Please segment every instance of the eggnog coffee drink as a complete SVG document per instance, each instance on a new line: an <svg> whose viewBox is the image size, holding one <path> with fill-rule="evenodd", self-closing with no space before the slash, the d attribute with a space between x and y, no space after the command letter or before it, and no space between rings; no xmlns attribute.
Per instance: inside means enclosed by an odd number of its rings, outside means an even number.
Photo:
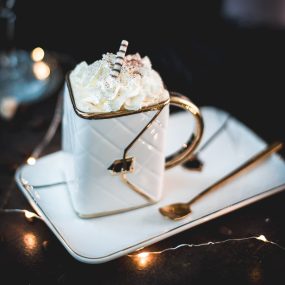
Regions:
<svg viewBox="0 0 285 285"><path fill-rule="evenodd" d="M168 91L164 89L162 80L158 73L154 70L148 57L141 58L140 54L129 55L125 56L124 51L121 52L122 44L120 50L116 55L112 53L105 53L102 58L89 65L85 62L81 62L71 73L70 78L74 93L75 101L77 108L84 112L101 112L99 113L114 112L120 110L138 110L144 107L157 104L168 99L169 95Z"/></svg>

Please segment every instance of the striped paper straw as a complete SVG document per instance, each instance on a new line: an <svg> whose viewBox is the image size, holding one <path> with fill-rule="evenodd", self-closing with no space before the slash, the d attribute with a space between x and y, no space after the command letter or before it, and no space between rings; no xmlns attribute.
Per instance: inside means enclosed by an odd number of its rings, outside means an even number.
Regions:
<svg viewBox="0 0 285 285"><path fill-rule="evenodd" d="M128 45L128 41L124 40L121 43L119 51L117 52L115 62L113 68L111 72L111 76L115 78L117 78L120 73L123 63L124 59L127 49Z"/></svg>

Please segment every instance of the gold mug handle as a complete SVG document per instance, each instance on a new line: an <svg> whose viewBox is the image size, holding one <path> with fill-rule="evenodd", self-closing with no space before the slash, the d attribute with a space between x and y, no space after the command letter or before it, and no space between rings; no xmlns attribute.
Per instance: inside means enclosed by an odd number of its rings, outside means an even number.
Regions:
<svg viewBox="0 0 285 285"><path fill-rule="evenodd" d="M200 112L199 108L194 104L185 96L181 95L180 93L174 92L170 92L170 104L185 110L191 112L194 117L196 125L194 130L194 134L190 136L189 142L183 145L181 149L171 155L166 157L165 169L169 169L183 163L188 160L197 147L202 138L204 127L203 119Z"/></svg>

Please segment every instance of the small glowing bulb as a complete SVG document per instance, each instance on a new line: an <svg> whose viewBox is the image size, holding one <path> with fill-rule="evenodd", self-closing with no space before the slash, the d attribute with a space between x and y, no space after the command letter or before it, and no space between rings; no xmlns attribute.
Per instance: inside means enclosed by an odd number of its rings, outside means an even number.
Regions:
<svg viewBox="0 0 285 285"><path fill-rule="evenodd" d="M138 254L133 256L133 258L134 262L139 270L143 269L147 267L151 264L152 260L153 259L151 254L148 252L142 252Z"/></svg>
<svg viewBox="0 0 285 285"><path fill-rule="evenodd" d="M30 222L32 222L34 217L36 217L36 215L32 212L25 210L25 215L26 219Z"/></svg>
<svg viewBox="0 0 285 285"><path fill-rule="evenodd" d="M27 164L31 165L35 165L36 163L36 159L35 158L31 156L31 158L30 156L27 160Z"/></svg>
<svg viewBox="0 0 285 285"><path fill-rule="evenodd" d="M144 252L140 253L136 256L139 258L143 259L147 258L150 254L147 252Z"/></svg>
<svg viewBox="0 0 285 285"><path fill-rule="evenodd" d="M40 62L35 62L33 65L33 72L35 76L38 80L44 80L49 77L50 73L50 69L48 65L44 62L42 61L38 61Z"/></svg>
<svg viewBox="0 0 285 285"><path fill-rule="evenodd" d="M38 62L42 60L43 60L45 53L43 49L39 47L38 47L34 49L33 50L31 53L31 57L33 61Z"/></svg>
<svg viewBox="0 0 285 285"><path fill-rule="evenodd" d="M256 239L260 240L264 242L268 242L268 241L264 235L260 235L260 236L256 238Z"/></svg>
<svg viewBox="0 0 285 285"><path fill-rule="evenodd" d="M23 237L23 239L24 245L26 250L31 251L35 250L37 246L38 242L36 236L32 233L25 233Z"/></svg>

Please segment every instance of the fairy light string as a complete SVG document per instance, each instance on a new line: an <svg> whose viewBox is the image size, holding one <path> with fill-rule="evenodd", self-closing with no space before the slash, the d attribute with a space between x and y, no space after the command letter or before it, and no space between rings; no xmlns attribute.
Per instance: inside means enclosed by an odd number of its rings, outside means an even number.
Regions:
<svg viewBox="0 0 285 285"><path fill-rule="evenodd" d="M62 114L63 95L59 95L57 101L54 114L52 120L48 129L47 130L45 135L42 140L35 148L30 156L27 160L27 164L31 165L35 165L37 160L40 156L44 150L49 144L55 135L56 132L61 122Z"/></svg>
<svg viewBox="0 0 285 285"><path fill-rule="evenodd" d="M132 257L139 257L144 258L150 255L156 255L165 253L170 251L174 251L181 248L206 247L204 246L217 245L232 242L236 242L249 240L253 240L253 239L261 241L265 243L268 243L278 247L279 248L285 251L285 247L282 246L275 242L269 240L265 237L266 236L262 234L258 236L253 236L242 238L234 238L218 241L211 241L203 243L197 244L180 244L174 247L167 248L160 251L152 251L144 252L144 251L137 254L131 254L127 256Z"/></svg>
<svg viewBox="0 0 285 285"><path fill-rule="evenodd" d="M29 211L25 209L0 209L0 213L23 213L28 222L33 222L35 218L41 220L43 219L40 216L33 212Z"/></svg>
<svg viewBox="0 0 285 285"><path fill-rule="evenodd" d="M241 242L251 240L257 240L262 242L265 243L271 244L279 248L280 250L285 251L285 247L275 242L269 240L265 237L266 236L262 234L258 236L253 236L242 238L233 238L224 240L216 241L211 241L203 243L197 244L180 244L174 247L166 248L160 251L142 251L138 253L135 253L127 255L128 257L132 259L138 270L142 270L146 268L153 263L154 259L152 259L156 256L161 255L165 253L178 250L182 248L189 248L202 247L213 246L234 242Z"/></svg>

